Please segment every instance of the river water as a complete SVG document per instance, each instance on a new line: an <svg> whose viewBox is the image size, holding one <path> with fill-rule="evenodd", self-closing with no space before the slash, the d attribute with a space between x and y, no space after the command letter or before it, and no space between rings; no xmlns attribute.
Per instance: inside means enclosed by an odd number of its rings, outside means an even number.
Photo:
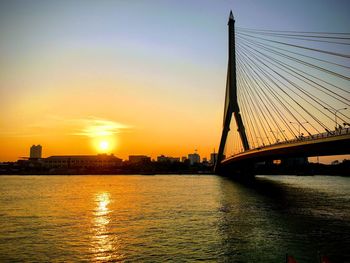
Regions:
<svg viewBox="0 0 350 263"><path fill-rule="evenodd" d="M238 183L218 176L178 175L158 175L154 176L0 176L0 262L182 262L285 262L286 253L293 255L300 262L318 262L318 254L326 255L334 262L350 262L350 178L329 176L259 176L254 181L247 184Z"/></svg>

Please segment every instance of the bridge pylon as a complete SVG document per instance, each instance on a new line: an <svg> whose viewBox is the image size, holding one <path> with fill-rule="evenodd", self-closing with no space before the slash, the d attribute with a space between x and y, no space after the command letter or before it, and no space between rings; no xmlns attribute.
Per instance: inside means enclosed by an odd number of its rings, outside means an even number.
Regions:
<svg viewBox="0 0 350 263"><path fill-rule="evenodd" d="M235 21L231 10L230 13L228 23L228 66L226 84L225 106L224 110L223 127L217 160L214 168L215 172L219 172L220 168L221 161L223 160L223 155L230 126L232 115L234 116L242 144L245 151L250 149L244 126L240 112L237 97L236 65L235 35Z"/></svg>

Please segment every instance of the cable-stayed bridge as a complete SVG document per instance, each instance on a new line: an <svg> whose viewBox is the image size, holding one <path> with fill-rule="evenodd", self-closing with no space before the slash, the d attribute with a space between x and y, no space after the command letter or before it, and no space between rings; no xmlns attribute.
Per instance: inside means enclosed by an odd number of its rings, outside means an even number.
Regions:
<svg viewBox="0 0 350 263"><path fill-rule="evenodd" d="M235 28L234 18L231 11L228 23L228 67L227 74L223 126L217 161L215 168L216 172L239 171L242 167L249 168L258 162L300 157L322 156L329 155L350 154L350 32L318 32L284 31L239 28Z"/></svg>

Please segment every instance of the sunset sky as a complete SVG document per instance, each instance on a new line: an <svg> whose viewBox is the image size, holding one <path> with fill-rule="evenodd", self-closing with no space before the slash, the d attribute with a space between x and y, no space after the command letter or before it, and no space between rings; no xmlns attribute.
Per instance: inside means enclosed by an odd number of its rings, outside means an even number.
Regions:
<svg viewBox="0 0 350 263"><path fill-rule="evenodd" d="M218 148L221 134L227 64L227 22L229 11L233 10L237 26L262 29L311 31L348 32L350 27L350 1L303 0L287 1L274 0L196 1L136 1L20 1L0 1L0 103L1 107L0 124L0 161L13 161L22 156L28 156L30 145L39 144L43 145L43 156L66 154L93 154L106 151L124 159L130 154L145 154L154 158L158 155L184 156L196 150L203 157L208 157L214 148Z"/></svg>

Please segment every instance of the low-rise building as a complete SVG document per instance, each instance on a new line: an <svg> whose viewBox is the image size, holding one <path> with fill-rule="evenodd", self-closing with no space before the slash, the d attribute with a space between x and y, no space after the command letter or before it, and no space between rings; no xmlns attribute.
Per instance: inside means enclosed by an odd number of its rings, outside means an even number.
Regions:
<svg viewBox="0 0 350 263"><path fill-rule="evenodd" d="M180 158L178 157L171 157L162 155L157 157L157 162L168 162L172 163L176 162L180 162Z"/></svg>
<svg viewBox="0 0 350 263"><path fill-rule="evenodd" d="M143 155L130 155L129 158L129 164L144 163L151 162L151 158L147 156Z"/></svg>
<svg viewBox="0 0 350 263"><path fill-rule="evenodd" d="M51 156L47 158L43 159L45 167L50 168L68 168L66 169L73 168L71 169L78 168L105 168L118 167L122 165L122 159L115 157L112 153L111 155L103 154L99 154L97 155L80 155L58 156Z"/></svg>

